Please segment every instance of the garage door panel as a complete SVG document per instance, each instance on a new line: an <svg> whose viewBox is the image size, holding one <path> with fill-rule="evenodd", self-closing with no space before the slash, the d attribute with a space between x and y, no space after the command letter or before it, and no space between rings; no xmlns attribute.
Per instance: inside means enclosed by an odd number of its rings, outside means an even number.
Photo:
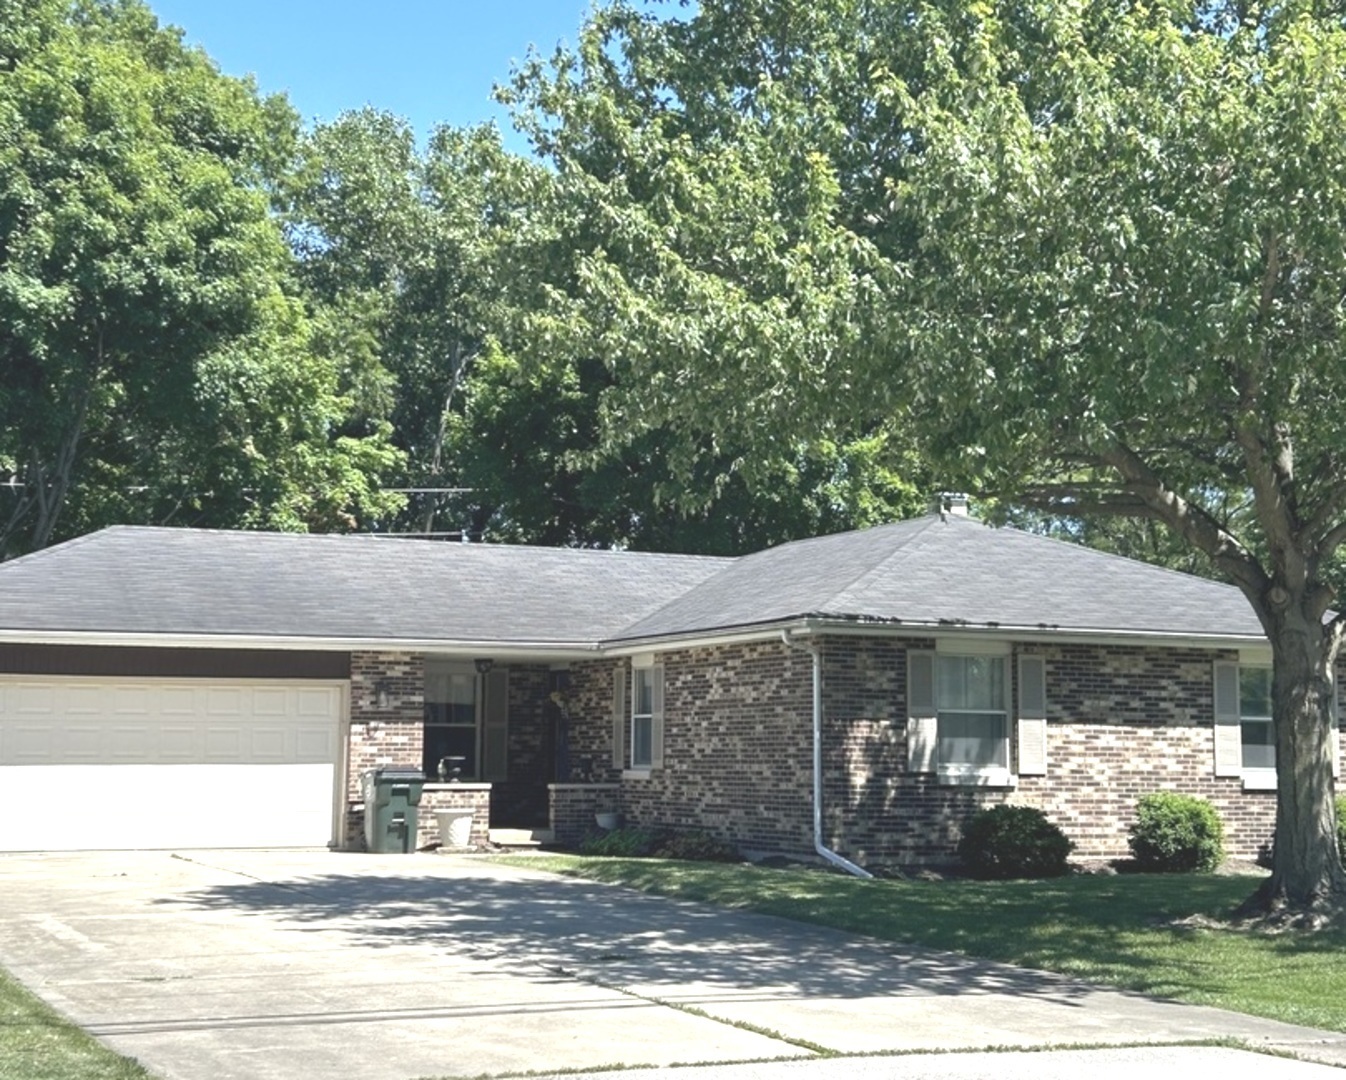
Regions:
<svg viewBox="0 0 1346 1080"><path fill-rule="evenodd" d="M180 687L170 686L163 688L159 698L159 715L166 716L196 715L199 711L198 699L199 695L197 691L188 687Z"/></svg>
<svg viewBox="0 0 1346 1080"><path fill-rule="evenodd" d="M332 840L340 723L346 689L341 685L191 683L100 679L50 680L0 678L0 788L10 806L41 806L41 813L0 816L0 850L55 850L194 847L323 846Z"/></svg>
<svg viewBox="0 0 1346 1080"><path fill-rule="evenodd" d="M59 731L59 742L61 746L61 756L72 761L87 761L95 764L107 757L107 751L104 726L100 725L77 724L67 723Z"/></svg>
<svg viewBox="0 0 1346 1080"><path fill-rule="evenodd" d="M62 710L67 716L88 715L101 715L106 709L106 698L96 687L74 686L67 695Z"/></svg>
<svg viewBox="0 0 1346 1080"><path fill-rule="evenodd" d="M24 684L16 686L14 692L13 711L20 716L41 715L53 715L56 709L55 700L55 690L50 686Z"/></svg>
<svg viewBox="0 0 1346 1080"><path fill-rule="evenodd" d="M120 764L153 762L157 756L155 745L159 729L157 725L151 726L147 724L133 725L118 723L109 730L108 747L104 755L106 760Z"/></svg>
<svg viewBox="0 0 1346 1080"><path fill-rule="evenodd" d="M332 716L339 711L338 690L331 688L301 688L296 691L295 714L300 717L311 718L320 718Z"/></svg>
<svg viewBox="0 0 1346 1080"><path fill-rule="evenodd" d="M221 716L242 717L247 713L244 693L243 689L211 687L207 692L207 713L212 716Z"/></svg>
<svg viewBox="0 0 1346 1080"><path fill-rule="evenodd" d="M212 726L206 730L205 745L205 760L214 763L239 763L244 757L243 733L237 724L226 727Z"/></svg>
<svg viewBox="0 0 1346 1080"><path fill-rule="evenodd" d="M293 710L291 703L294 692L283 689L257 688L252 693L251 714L256 717L280 717L290 715Z"/></svg>
<svg viewBox="0 0 1346 1080"><path fill-rule="evenodd" d="M119 716L147 716L151 713L150 700L150 693L148 689L137 687L116 687L112 693L113 711ZM64 702L62 708L64 712Z"/></svg>
<svg viewBox="0 0 1346 1080"><path fill-rule="evenodd" d="M5 759L20 764L46 764L52 761L53 744L56 732L51 725L35 726L30 722L17 722L6 726L6 737L0 745L6 755Z"/></svg>
<svg viewBox="0 0 1346 1080"><path fill-rule="evenodd" d="M157 746L157 760L167 763L185 763L202 759L204 750L204 731L199 727L186 725L179 723L161 723L158 731ZM146 761L154 760L147 756Z"/></svg>
<svg viewBox="0 0 1346 1080"><path fill-rule="evenodd" d="M293 743L293 732L285 728L258 724L249 731L250 741L248 756L253 762L266 762L281 763L293 760L294 756Z"/></svg>
<svg viewBox="0 0 1346 1080"><path fill-rule="evenodd" d="M323 726L308 724L296 730L295 756L297 761L305 763L332 761L336 759L337 752L336 741L336 732L330 725Z"/></svg>

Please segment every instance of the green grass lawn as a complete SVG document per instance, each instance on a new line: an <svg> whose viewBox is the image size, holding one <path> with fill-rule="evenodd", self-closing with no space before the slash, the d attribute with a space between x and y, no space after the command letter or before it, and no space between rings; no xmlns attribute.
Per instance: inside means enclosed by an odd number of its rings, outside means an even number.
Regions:
<svg viewBox="0 0 1346 1080"><path fill-rule="evenodd" d="M133 1061L115 1054L45 1005L4 972L0 970L0 1080L151 1080L151 1075Z"/></svg>
<svg viewBox="0 0 1346 1080"><path fill-rule="evenodd" d="M831 872L672 861L551 856L511 860L520 865L839 928L897 942L915 944L1072 975L1085 980L1316 1027L1346 1032L1346 933L1274 934L1174 924L1192 915L1221 919L1254 891L1259 879L1247 876L1164 875L1082 876L1016 882L859 880Z"/></svg>

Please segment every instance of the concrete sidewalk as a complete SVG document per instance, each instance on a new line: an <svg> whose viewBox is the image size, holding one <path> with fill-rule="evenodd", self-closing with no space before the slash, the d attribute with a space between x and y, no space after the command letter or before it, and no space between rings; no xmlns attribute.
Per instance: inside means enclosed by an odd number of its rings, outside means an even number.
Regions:
<svg viewBox="0 0 1346 1080"><path fill-rule="evenodd" d="M168 1080L399 1080L583 1068L816 1057L817 1048L845 1053L1184 1042L1225 1037L1346 1066L1346 1036L1089 987L1053 976L888 945L767 917L719 910L461 857L217 851L0 857L0 963L82 1026ZM1004 1076L1018 1055L997 1055L989 1068L963 1056L850 1062L872 1076ZM1141 1068L1153 1080L1167 1055L1184 1077L1196 1068L1191 1053L1251 1060L1262 1077L1320 1075L1320 1068L1222 1050L1164 1051ZM779 1073L805 1080L835 1076L844 1063L814 1060ZM1024 1076L1047 1076L1049 1056L1024 1054ZM743 1078L778 1074L744 1066L721 1075ZM1111 1058L1097 1051L1087 1070L1097 1076ZM1226 1079L1238 1075L1227 1061L1216 1065Z"/></svg>

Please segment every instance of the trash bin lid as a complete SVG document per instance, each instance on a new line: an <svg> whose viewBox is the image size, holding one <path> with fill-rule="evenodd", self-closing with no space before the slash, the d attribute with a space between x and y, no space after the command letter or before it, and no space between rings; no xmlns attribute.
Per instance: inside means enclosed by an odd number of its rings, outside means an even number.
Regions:
<svg viewBox="0 0 1346 1080"><path fill-rule="evenodd" d="M422 782L426 779L423 770L417 767L409 766L381 766L369 771L375 781L412 782Z"/></svg>

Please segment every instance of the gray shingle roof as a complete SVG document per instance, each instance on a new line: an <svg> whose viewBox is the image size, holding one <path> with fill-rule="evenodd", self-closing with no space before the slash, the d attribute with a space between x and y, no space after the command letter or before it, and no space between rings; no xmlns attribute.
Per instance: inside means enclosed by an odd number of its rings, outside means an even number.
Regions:
<svg viewBox="0 0 1346 1080"><path fill-rule="evenodd" d="M787 544L742 558L622 632L622 638L658 637L813 616L924 625L1020 628L1167 635L1261 637L1262 630L1244 596L1234 587L1008 528L993 528L953 514L946 520L933 516Z"/></svg>
<svg viewBox="0 0 1346 1080"><path fill-rule="evenodd" d="M687 556L496 545L441 544L373 537L234 532L136 527L115 527L0 565L0 630L219 635L371 640L376 639L544 643L588 645L615 634L726 565L728 560Z"/></svg>
<svg viewBox="0 0 1346 1080"><path fill-rule="evenodd" d="M0 565L0 634L195 635L370 641L471 642L582 648L763 626L808 617L930 626L1259 639L1262 631L1241 593L1232 587L1010 529L994 529L963 517L931 517L787 544L738 559L517 546L436 544L363 536L326 536L115 527Z"/></svg>

